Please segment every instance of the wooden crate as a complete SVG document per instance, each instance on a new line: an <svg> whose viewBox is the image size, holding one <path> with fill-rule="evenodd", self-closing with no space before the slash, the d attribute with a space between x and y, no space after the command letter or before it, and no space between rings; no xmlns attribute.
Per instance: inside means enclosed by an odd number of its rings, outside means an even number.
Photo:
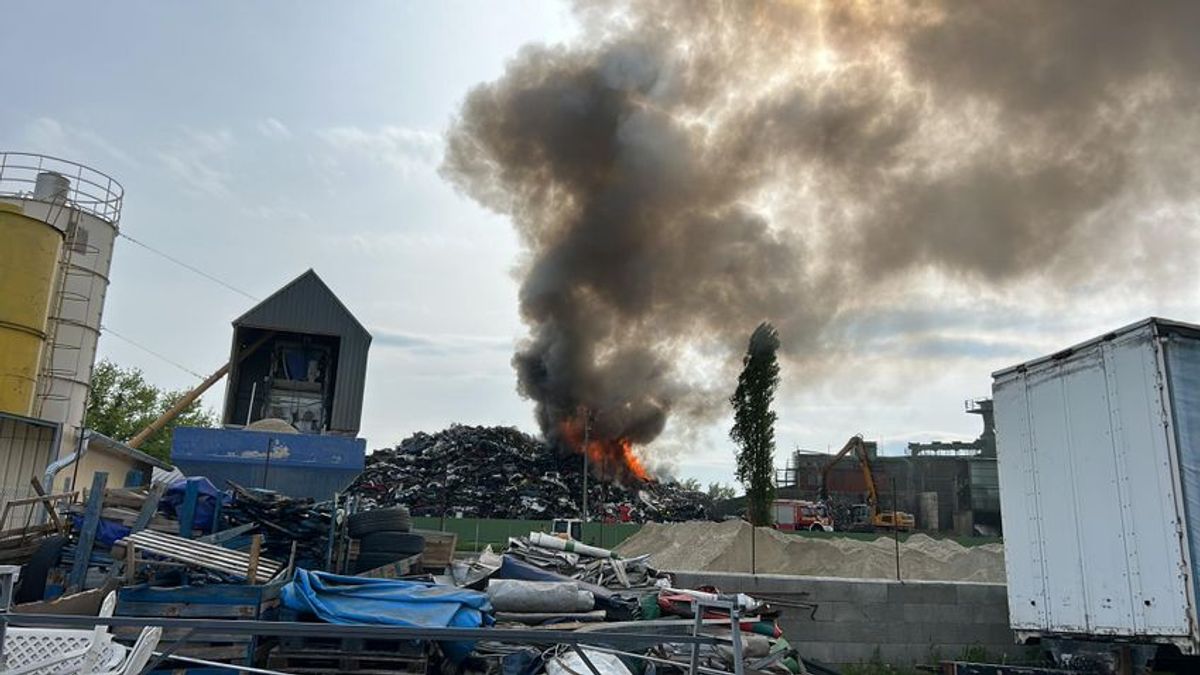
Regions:
<svg viewBox="0 0 1200 675"><path fill-rule="evenodd" d="M356 574L355 576L370 578L380 578L393 579L413 574L420 574L423 567L423 554L418 554L386 564L382 566Z"/></svg>
<svg viewBox="0 0 1200 675"><path fill-rule="evenodd" d="M412 533L421 535L425 540L425 547L423 555L423 564L426 570L435 570L439 572L448 567L453 559L457 543L458 534L451 532L446 532L431 530L413 529Z"/></svg>
<svg viewBox="0 0 1200 675"><path fill-rule="evenodd" d="M120 616L143 616L147 617L270 620L276 619L279 605L279 592L285 582L277 581L269 584L254 585L210 584L202 586L178 587L155 587L144 584L119 589L115 615ZM180 655L242 665L255 665L256 653L261 651L263 639L247 635L224 635L208 633L190 639L174 651ZM125 639L136 639L140 629L135 627L119 628L112 630L115 636ZM168 629L163 632L161 644L166 645L181 637L183 631L179 629Z"/></svg>

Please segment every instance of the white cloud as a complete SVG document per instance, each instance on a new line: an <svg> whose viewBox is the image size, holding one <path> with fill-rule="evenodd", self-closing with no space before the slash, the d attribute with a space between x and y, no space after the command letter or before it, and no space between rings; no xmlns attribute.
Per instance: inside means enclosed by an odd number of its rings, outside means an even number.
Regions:
<svg viewBox="0 0 1200 675"><path fill-rule="evenodd" d="M330 147L340 152L362 156L370 160L397 170L406 176L413 171L435 167L441 159L442 138L439 134L423 130L388 125L374 130L369 130L354 126L340 126L318 131L318 136Z"/></svg>
<svg viewBox="0 0 1200 675"><path fill-rule="evenodd" d="M276 118L272 117L268 117L260 121L257 126L258 131L265 137L271 140L282 141L291 139L293 135L290 129L282 122Z"/></svg>
<svg viewBox="0 0 1200 675"><path fill-rule="evenodd" d="M85 161L97 150L114 159L131 166L140 165L132 156L120 149L94 130L67 124L50 117L37 117L26 127L24 137L32 151L57 156L75 161Z"/></svg>
<svg viewBox="0 0 1200 675"><path fill-rule="evenodd" d="M222 167L228 155L236 144L232 132L226 129L207 131L184 128L181 134L156 155L168 171L185 184L185 189L192 193L225 199L231 195L232 174Z"/></svg>

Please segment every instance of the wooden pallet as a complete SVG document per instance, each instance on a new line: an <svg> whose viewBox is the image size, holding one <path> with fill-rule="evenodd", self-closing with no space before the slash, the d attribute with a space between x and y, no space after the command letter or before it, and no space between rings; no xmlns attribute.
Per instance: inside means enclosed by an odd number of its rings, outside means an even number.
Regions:
<svg viewBox="0 0 1200 675"><path fill-rule="evenodd" d="M145 585L124 587L118 591L116 616L144 616L148 617L268 620L275 618L279 605L279 592L283 585L282 580L265 585L217 584L186 587L156 587ZM215 661L252 665L263 652L263 639L248 635L237 635L206 632L195 635L177 649L175 653ZM163 632L161 646L169 645L182 636L182 629L168 629ZM138 627L117 627L112 632L119 637L136 637Z"/></svg>
<svg viewBox="0 0 1200 675"><path fill-rule="evenodd" d="M356 675L425 675L428 668L428 658L424 656L410 656L391 653L377 653L347 652L335 653L314 650L294 651L273 652L268 660L268 668L304 675L325 675L329 673L346 673Z"/></svg>
<svg viewBox="0 0 1200 675"><path fill-rule="evenodd" d="M302 652L347 653L360 653L405 656L412 658L425 658L425 641L385 638L358 638L315 636L280 636L278 649L281 653Z"/></svg>
<svg viewBox="0 0 1200 675"><path fill-rule="evenodd" d="M394 579L422 572L423 554L415 554L415 555L386 564L382 566L358 573L354 576L369 578L377 578Z"/></svg>

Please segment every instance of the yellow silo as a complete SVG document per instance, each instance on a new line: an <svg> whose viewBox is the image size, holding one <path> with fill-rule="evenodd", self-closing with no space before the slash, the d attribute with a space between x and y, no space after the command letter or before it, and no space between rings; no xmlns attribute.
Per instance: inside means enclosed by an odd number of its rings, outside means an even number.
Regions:
<svg viewBox="0 0 1200 675"><path fill-rule="evenodd" d="M43 221L25 216L19 206L0 201L0 278L0 331L0 411L22 415L31 415L43 346L46 339L47 318L54 287L63 238L62 232Z"/></svg>

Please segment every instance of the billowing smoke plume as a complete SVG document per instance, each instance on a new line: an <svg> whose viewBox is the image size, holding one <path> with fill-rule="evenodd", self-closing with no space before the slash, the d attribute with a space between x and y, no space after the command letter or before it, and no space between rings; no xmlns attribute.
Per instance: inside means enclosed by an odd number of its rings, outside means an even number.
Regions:
<svg viewBox="0 0 1200 675"><path fill-rule="evenodd" d="M1048 285L1083 284L1128 271L1133 260L1163 253L1154 247L1193 226L1198 180L1194 169L1200 68L1200 2L1056 2L680 2L579 5L583 36L575 45L524 48L500 79L472 90L450 131L443 174L476 200L512 218L528 256L521 263L521 311L531 333L514 358L520 392L534 400L543 430L560 437L586 407L594 417L592 438L646 444L660 434L670 412L706 416L727 397L732 378L695 367L717 359L734 364L747 335L764 319L777 325L790 363L821 364L850 335L855 312L872 295L930 282L1004 287L1040 278Z"/></svg>

